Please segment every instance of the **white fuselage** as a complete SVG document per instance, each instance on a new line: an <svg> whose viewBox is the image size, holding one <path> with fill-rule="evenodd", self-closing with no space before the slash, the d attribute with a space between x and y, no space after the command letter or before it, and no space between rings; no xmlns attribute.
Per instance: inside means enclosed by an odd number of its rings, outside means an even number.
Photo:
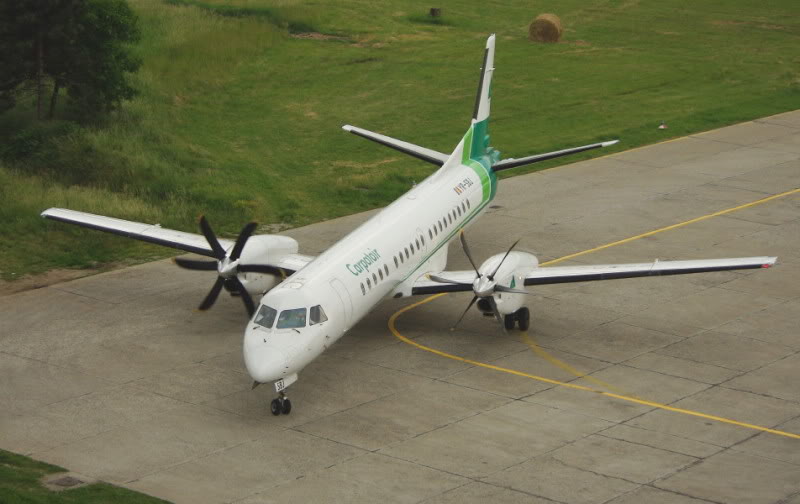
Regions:
<svg viewBox="0 0 800 504"><path fill-rule="evenodd" d="M259 307L266 305L278 311L321 306L327 316L327 321L298 328L278 329L276 323L269 329L252 320L246 329L243 351L248 370L256 382L272 382L297 373L363 318L380 301L390 295L409 295L412 283L423 273L445 269L447 245L459 232L483 212L494 195L496 179L488 169L474 163L472 167L454 163L447 164L342 239L305 267L288 278L263 297Z"/></svg>

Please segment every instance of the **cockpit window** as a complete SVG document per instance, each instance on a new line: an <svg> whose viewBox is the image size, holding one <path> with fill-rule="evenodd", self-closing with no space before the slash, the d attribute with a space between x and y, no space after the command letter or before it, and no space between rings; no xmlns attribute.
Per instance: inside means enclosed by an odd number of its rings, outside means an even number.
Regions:
<svg viewBox="0 0 800 504"><path fill-rule="evenodd" d="M276 328L279 329L288 329L304 327L306 326L306 308L296 308L298 309L282 310L279 316Z"/></svg>
<svg viewBox="0 0 800 504"><path fill-rule="evenodd" d="M310 308L310 316L309 314L310 324L308 325L313 325L327 321L328 319L324 311L320 305L318 305Z"/></svg>
<svg viewBox="0 0 800 504"><path fill-rule="evenodd" d="M271 328L274 322L277 312L276 310L266 305L262 305L256 315L254 320L256 324L258 324L266 328Z"/></svg>

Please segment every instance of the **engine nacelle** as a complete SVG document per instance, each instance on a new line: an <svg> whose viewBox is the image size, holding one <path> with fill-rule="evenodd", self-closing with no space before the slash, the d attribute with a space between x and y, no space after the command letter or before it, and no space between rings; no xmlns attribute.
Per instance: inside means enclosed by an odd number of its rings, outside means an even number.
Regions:
<svg viewBox="0 0 800 504"><path fill-rule="evenodd" d="M246 243L239 260L243 264L275 264L288 255L298 253L298 242L290 237L279 235L253 235ZM281 282L283 278L279 276L261 273L243 273L238 274L239 279L250 294L257 295L263 294L271 289Z"/></svg>
<svg viewBox="0 0 800 504"><path fill-rule="evenodd" d="M504 253L497 254L490 257L480 266L479 271L482 276L491 275L503 260L501 267L494 276L495 281L500 285L507 287L524 290L524 280L539 264L538 259L532 254L525 252L511 251L503 262ZM504 315L513 313L523 306L525 299L525 294L494 292L493 296L499 312ZM478 309L484 313L493 314L491 307L487 302L478 302Z"/></svg>

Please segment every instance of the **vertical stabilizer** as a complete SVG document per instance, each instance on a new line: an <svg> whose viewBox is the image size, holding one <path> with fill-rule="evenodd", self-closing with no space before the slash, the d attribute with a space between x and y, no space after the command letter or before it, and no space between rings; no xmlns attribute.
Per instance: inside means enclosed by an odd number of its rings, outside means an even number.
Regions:
<svg viewBox="0 0 800 504"><path fill-rule="evenodd" d="M490 114L491 92L491 84L494 67L495 34L492 34L487 40L482 68L481 69L478 89L473 116L473 123L487 120Z"/></svg>

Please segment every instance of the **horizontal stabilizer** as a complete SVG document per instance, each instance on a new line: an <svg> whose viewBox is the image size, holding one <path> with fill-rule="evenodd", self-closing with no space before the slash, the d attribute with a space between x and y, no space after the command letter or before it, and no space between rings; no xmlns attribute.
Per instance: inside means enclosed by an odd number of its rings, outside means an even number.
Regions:
<svg viewBox="0 0 800 504"><path fill-rule="evenodd" d="M610 146L616 144L619 140L603 142L541 154L516 159L511 158L500 161L492 166L492 170L496 172L525 165L536 163L564 156L578 153L598 148Z"/></svg>
<svg viewBox="0 0 800 504"><path fill-rule="evenodd" d="M438 166L442 166L447 160L449 156L434 150L423 147L407 142L376 133L360 128L349 125L344 125L342 129L399 151Z"/></svg>

